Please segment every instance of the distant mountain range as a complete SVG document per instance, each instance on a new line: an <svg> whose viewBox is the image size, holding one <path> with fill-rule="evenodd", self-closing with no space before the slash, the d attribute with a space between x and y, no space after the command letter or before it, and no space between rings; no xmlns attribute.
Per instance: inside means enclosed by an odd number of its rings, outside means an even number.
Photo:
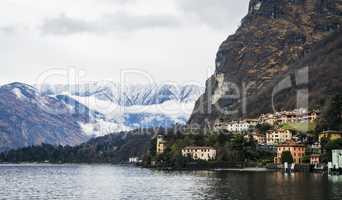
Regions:
<svg viewBox="0 0 342 200"><path fill-rule="evenodd" d="M50 144L73 145L79 144L87 140L92 137L106 135L110 133L131 130L136 128L169 127L175 124L185 124L194 106L194 101L203 93L203 88L193 85L161 85L157 86L145 85L139 85L122 87L117 84L107 82L105 85L97 82L78 85L40 85L33 87L29 85L21 83L13 83L6 85L0 86L0 151L32 145L44 143Z"/></svg>

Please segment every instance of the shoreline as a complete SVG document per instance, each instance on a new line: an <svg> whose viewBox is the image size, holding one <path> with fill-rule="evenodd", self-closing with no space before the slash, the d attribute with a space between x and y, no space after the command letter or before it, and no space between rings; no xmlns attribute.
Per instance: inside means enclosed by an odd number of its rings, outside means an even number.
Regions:
<svg viewBox="0 0 342 200"><path fill-rule="evenodd" d="M256 167L252 167L238 168L226 167L228 168L222 167L215 167L217 168L211 167L199 167L201 166L195 167L180 168L166 167L156 167L144 166L132 163L58 163L36 162L32 162L12 163L8 163L2 162L4 163L0 163L0 167L3 166L12 166L10 165L17 166L33 166L37 165L44 166L55 166L78 165L104 165L121 166L125 166L134 167L152 170L165 171L202 171L225 172L278 172L283 170L283 168L278 168ZM328 171L326 170L315 170L311 171L301 170L295 170L294 173L308 173L312 174L317 173L325 173Z"/></svg>

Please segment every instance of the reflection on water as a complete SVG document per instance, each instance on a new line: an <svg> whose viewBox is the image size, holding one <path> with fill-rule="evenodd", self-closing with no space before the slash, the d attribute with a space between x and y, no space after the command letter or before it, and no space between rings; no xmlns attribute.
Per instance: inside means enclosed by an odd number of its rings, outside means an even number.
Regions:
<svg viewBox="0 0 342 200"><path fill-rule="evenodd" d="M213 199L258 200L272 199L287 200L291 199L300 200L333 200L342 199L342 177L329 177L325 175L317 174L306 174L298 173L291 175L285 175L281 173L273 172L226 172L222 171L218 172L208 171L184 172L174 172L154 171L146 169L122 166L100 165L0 165L0 199L97 199L200 199Z"/></svg>

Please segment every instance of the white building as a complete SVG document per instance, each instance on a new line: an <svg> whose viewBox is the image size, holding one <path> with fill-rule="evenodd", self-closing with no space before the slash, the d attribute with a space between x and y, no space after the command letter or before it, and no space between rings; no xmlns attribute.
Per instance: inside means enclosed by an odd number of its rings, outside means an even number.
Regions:
<svg viewBox="0 0 342 200"><path fill-rule="evenodd" d="M338 169L338 168L342 168L342 150L332 150L332 167Z"/></svg>
<svg viewBox="0 0 342 200"><path fill-rule="evenodd" d="M258 120L254 119L248 119L241 121L225 121L222 119L215 121L214 128L217 129L222 130L226 130L230 132L246 132L254 128L258 124Z"/></svg>
<svg viewBox="0 0 342 200"><path fill-rule="evenodd" d="M226 129L227 130L230 132L244 132L248 131L252 128L255 127L256 123L255 125L254 122L244 121L234 121L236 122L231 122L227 124Z"/></svg>
<svg viewBox="0 0 342 200"><path fill-rule="evenodd" d="M129 159L129 163L138 163L139 162L139 158L137 157L130 157Z"/></svg>
<svg viewBox="0 0 342 200"><path fill-rule="evenodd" d="M182 156L184 157L188 157L189 155L192 159L197 160L207 160L205 161L211 160L215 160L216 158L216 151L214 148L210 147L198 147L192 146L194 147L186 147L182 149Z"/></svg>

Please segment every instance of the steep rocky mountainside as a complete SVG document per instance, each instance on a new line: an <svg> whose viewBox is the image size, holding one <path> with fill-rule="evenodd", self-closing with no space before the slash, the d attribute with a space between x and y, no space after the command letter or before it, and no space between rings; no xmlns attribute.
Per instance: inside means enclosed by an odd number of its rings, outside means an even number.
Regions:
<svg viewBox="0 0 342 200"><path fill-rule="evenodd" d="M240 27L234 35L229 36L227 40L223 42L217 53L215 74L206 81L206 90L196 103L195 108L189 122L191 124L213 124L218 118L229 119L255 115L265 112L272 112L272 94L282 80L294 73L300 73L300 68L308 67L308 76L302 75L302 79L306 79L310 97L309 101L311 106L316 106L324 96L329 94L329 89L333 88L341 90L341 78L336 76L341 73L341 68L337 65L340 58L340 40L341 34L337 33L342 23L342 0L251 0L247 16L243 19ZM282 94L277 93L275 100L277 109L286 109L295 107L296 94L283 90ZM300 86L294 85L293 92ZM302 81L297 80L297 85Z"/></svg>
<svg viewBox="0 0 342 200"><path fill-rule="evenodd" d="M32 145L37 145L42 143L68 145L76 145L86 141L90 138L84 134L78 122L82 122L86 123L89 119L88 113L75 111L78 109L68 107L58 99L46 96L42 96L34 87L20 83L13 83L0 87L0 151Z"/></svg>
<svg viewBox="0 0 342 200"><path fill-rule="evenodd" d="M272 98L271 94L276 86L289 80L291 87L286 87L284 88L274 96L274 101L273 103L276 110L290 110L296 108L298 101L307 89L308 97L308 107L311 109L319 109L325 102L328 96L333 96L337 93L341 93L342 89L342 69L341 65L342 61L342 31L338 31L315 45L312 52L292 65L291 64L289 72L284 75L274 77L271 83L255 94L249 97L248 110L250 111L248 116L254 116L260 113L272 112ZM307 77L301 76L301 73L307 71Z"/></svg>

